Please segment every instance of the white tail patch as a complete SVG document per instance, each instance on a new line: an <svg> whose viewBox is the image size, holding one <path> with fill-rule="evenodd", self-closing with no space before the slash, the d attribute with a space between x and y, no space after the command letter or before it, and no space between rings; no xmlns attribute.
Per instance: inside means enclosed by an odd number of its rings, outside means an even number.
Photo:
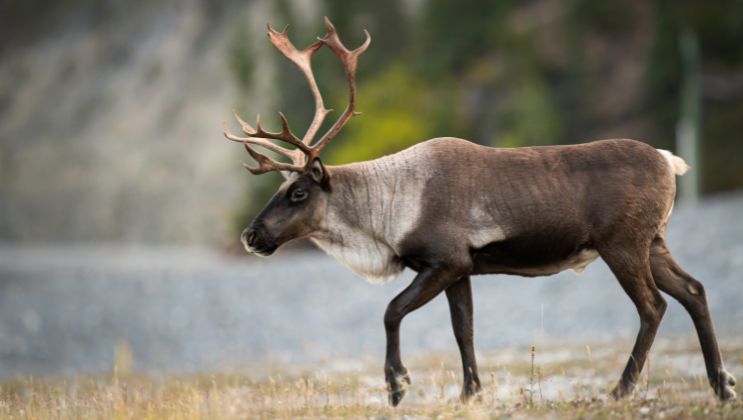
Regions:
<svg viewBox="0 0 743 420"><path fill-rule="evenodd" d="M666 150L657 149L663 156L666 159L674 174L679 176L685 174L691 167L681 158Z"/></svg>

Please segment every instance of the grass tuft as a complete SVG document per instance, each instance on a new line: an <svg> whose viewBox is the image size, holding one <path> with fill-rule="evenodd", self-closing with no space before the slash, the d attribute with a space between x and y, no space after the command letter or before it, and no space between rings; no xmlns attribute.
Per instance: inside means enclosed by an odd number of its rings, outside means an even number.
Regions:
<svg viewBox="0 0 743 420"><path fill-rule="evenodd" d="M653 353L653 368L631 398L619 401L610 400L606 394L618 377L626 360L625 347L606 343L600 345L552 348L540 346L537 365L535 347L504 350L478 355L483 386L480 402L463 404L459 400L461 377L455 354L433 355L409 360L409 367L413 380L411 390L398 408L389 407L380 366L362 365L352 370L333 370L332 362L324 372L289 366L282 367L281 371L253 371L240 373L180 376L153 376L137 374L120 368L108 375L55 378L24 378L0 386L0 418L55 418L66 419L89 418L143 419L198 418L303 418L417 417L472 418L512 417L601 418L743 418L743 402L720 403L713 395L704 376L704 363L696 343L690 340L660 340ZM731 361L743 358L743 345L725 345L724 353ZM734 363L731 369L734 375L743 378L743 364ZM129 364L127 353L123 348L121 364Z"/></svg>

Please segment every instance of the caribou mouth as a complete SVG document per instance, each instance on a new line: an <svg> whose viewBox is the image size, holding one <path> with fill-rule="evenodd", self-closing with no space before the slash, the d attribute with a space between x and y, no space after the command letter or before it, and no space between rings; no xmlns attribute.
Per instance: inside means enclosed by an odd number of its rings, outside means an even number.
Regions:
<svg viewBox="0 0 743 420"><path fill-rule="evenodd" d="M261 248L252 247L244 243L244 247L247 253L263 257L269 256L273 254L279 246L273 246Z"/></svg>
<svg viewBox="0 0 743 420"><path fill-rule="evenodd" d="M275 251L277 247L275 247L271 249L253 250L252 251L248 250L249 253L260 256L264 257L272 255Z"/></svg>

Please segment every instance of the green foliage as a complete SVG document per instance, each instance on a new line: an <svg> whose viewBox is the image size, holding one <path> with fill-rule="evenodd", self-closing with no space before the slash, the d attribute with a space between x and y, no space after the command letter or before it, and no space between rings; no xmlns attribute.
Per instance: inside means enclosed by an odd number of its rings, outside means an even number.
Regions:
<svg viewBox="0 0 743 420"><path fill-rule="evenodd" d="M680 21L698 35L703 46L702 51L707 60L729 68L733 68L743 63L743 0L723 0L712 3L693 1L685 1L678 11Z"/></svg>
<svg viewBox="0 0 743 420"><path fill-rule="evenodd" d="M743 185L743 146L743 136L738 134L743 132L743 97L729 103L721 104L712 104L707 108L705 123L702 127L701 138L705 140L702 144L702 156L701 169L705 174L701 188L706 191L720 191L733 190Z"/></svg>
<svg viewBox="0 0 743 420"><path fill-rule="evenodd" d="M590 31L594 31L604 33L621 33L622 27L630 16L629 12L630 10L625 3L618 1L571 0L567 0L566 5L569 23L573 30L584 33Z"/></svg>
<svg viewBox="0 0 743 420"><path fill-rule="evenodd" d="M562 118L559 109L550 94L549 89L544 80L536 76L527 74L515 81L511 88L506 91L503 101L506 105L498 115L497 121L502 130L492 142L500 147L516 147L526 145L545 145L559 143L563 136Z"/></svg>
<svg viewBox="0 0 743 420"><path fill-rule="evenodd" d="M373 38L372 47L363 54L363 64L358 70L360 78L365 78L371 74L376 74L388 66L400 56L408 46L410 39L410 26L406 19L402 9L403 2L396 0L376 0L372 2L365 2L342 0L325 0L326 8L325 14L330 17L349 48L358 45L364 40L363 28L369 31Z"/></svg>
<svg viewBox="0 0 743 420"><path fill-rule="evenodd" d="M465 71L471 61L489 53L502 38L505 19L512 10L511 1L493 1L463 0L458 2L438 1L426 2L417 33L418 35L416 50L420 56L417 70L434 81L450 77L455 77Z"/></svg>
<svg viewBox="0 0 743 420"><path fill-rule="evenodd" d="M548 66L540 57L535 45L534 37L527 34L504 31L504 36L497 50L501 57L495 65L493 80L495 95L483 106L492 108L489 115L490 123L489 132L494 134L483 139L485 143L501 147L512 147L553 144L565 142L565 118L560 109L560 99L550 84Z"/></svg>
<svg viewBox="0 0 743 420"><path fill-rule="evenodd" d="M406 68L398 64L391 67L371 80L364 82L360 89L357 107L363 114L353 119L346 127L338 140L332 143L326 159L328 163L340 164L371 159L395 152L426 139L431 135L431 119L435 114L435 94L431 91Z"/></svg>
<svg viewBox="0 0 743 420"><path fill-rule="evenodd" d="M679 90L682 82L682 68L679 47L680 28L678 22L676 5L674 1L664 0L655 1L655 8L654 12L657 18L657 24L654 36L654 42L648 57L646 75L646 81L647 89L645 103L656 123L661 136L667 138L672 138L676 122L679 116L680 106Z"/></svg>
<svg viewBox="0 0 743 420"><path fill-rule="evenodd" d="M652 47L648 55L646 71L646 94L644 105L652 118L654 128L658 132L661 146L670 147L681 108L680 88L683 82L683 68L679 44L684 33L691 33L698 37L702 56L702 72L727 79L726 73L740 72L743 64L743 12L743 0L727 0L716 2L712 5L702 2L689 1L655 0L653 13L656 23ZM710 163L716 171L703 174L703 190L708 191L728 190L743 185L743 179L739 176L730 176L743 162L730 156L741 156L738 152L718 160L718 154L721 144L723 151L737 142L722 132L735 132L736 125L730 117L740 110L741 95L732 90L729 96L720 99L703 97L703 108L710 108L715 112L703 112L701 153L703 160ZM705 124L713 124L714 128L710 130L705 129ZM707 176L715 180L706 181Z"/></svg>

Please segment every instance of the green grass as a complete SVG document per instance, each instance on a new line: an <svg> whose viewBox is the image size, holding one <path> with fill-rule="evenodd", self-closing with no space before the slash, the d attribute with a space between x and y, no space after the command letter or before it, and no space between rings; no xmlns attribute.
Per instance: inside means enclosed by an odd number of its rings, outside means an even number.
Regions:
<svg viewBox="0 0 743 420"><path fill-rule="evenodd" d="M320 367L284 366L280 369L260 369L228 374L178 376L151 376L135 374L115 374L66 378L26 378L0 386L0 416L4 418L110 418L114 419L207 418L351 418L374 417L475 418L523 418L536 417L577 418L743 418L743 402L720 403L713 396L705 378L703 361L696 342L684 340L659 340L650 356L650 369L645 370L633 397L615 402L605 396L622 370L630 343L606 343L590 346L538 348L532 368L530 348L518 348L480 354L481 376L484 388L479 402L463 404L458 399L461 377L456 354L432 355L408 360L413 383L399 408L389 408L379 361L330 362ZM743 343L723 343L729 371L743 379Z"/></svg>

